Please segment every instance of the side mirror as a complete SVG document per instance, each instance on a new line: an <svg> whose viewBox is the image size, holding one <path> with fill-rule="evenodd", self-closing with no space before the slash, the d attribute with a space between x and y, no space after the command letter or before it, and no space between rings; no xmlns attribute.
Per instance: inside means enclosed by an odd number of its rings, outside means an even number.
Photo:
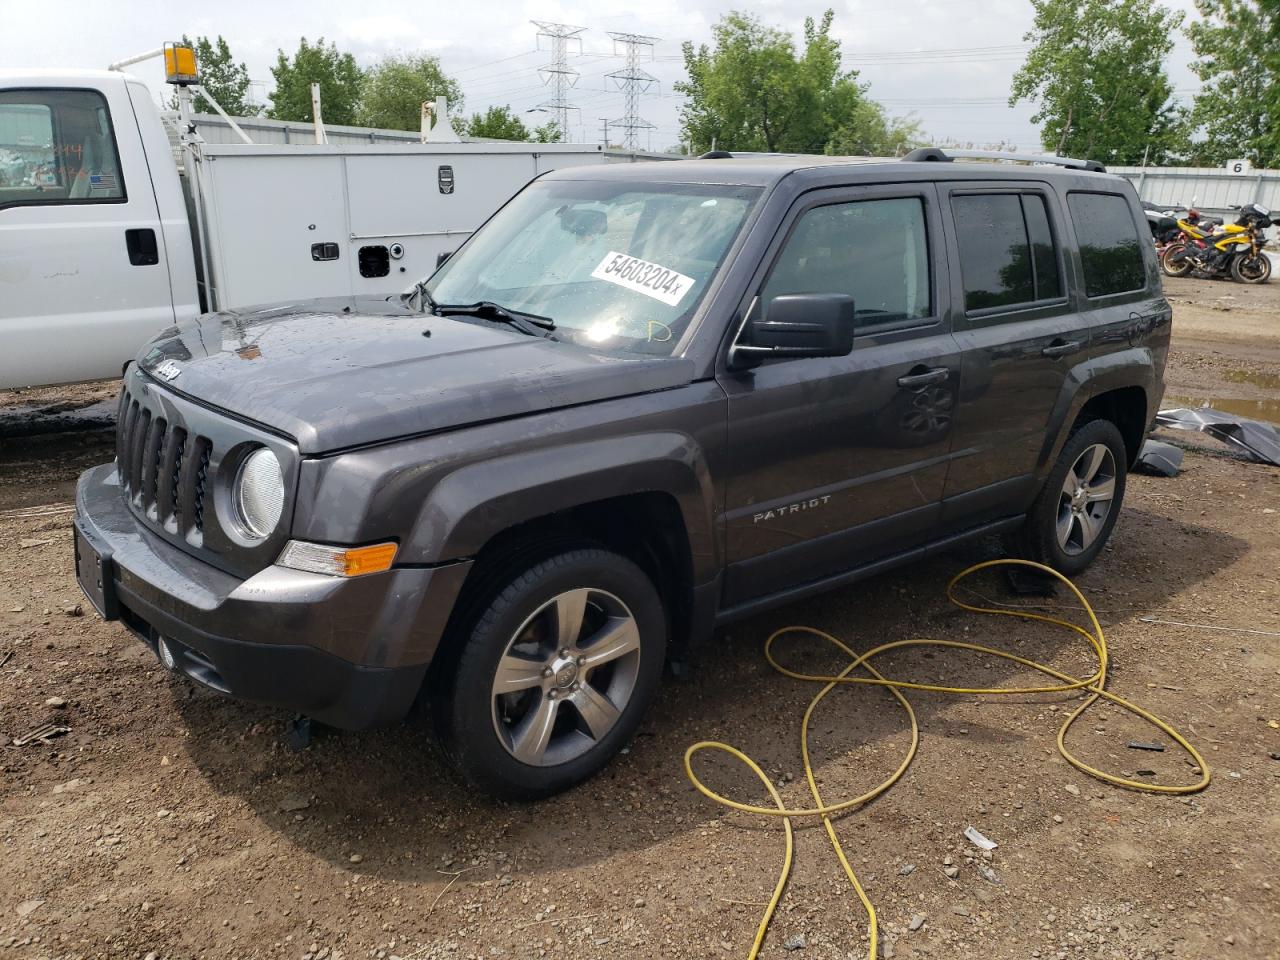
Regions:
<svg viewBox="0 0 1280 960"><path fill-rule="evenodd" d="M852 352L855 327L855 300L847 294L824 293L782 294L770 301L766 315L752 317L744 328L740 341L734 348L734 354L742 354L742 360L756 360L771 356L802 357L832 357L845 356Z"/></svg>

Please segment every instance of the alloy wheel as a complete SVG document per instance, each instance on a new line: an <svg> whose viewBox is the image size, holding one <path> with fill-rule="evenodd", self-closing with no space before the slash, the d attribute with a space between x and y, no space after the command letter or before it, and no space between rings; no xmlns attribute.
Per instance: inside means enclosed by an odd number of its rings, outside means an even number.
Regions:
<svg viewBox="0 0 1280 960"><path fill-rule="evenodd" d="M1116 466L1114 456L1107 445L1099 443L1086 446L1065 476L1060 499L1056 527L1058 544L1066 554L1073 556L1083 553L1096 541L1104 528L1113 505L1116 485Z"/></svg>
<svg viewBox="0 0 1280 960"><path fill-rule="evenodd" d="M515 632L497 665L491 692L493 723L500 742L517 761L534 766L551 766L568 762L589 751L616 725L635 688L640 665L641 643L637 621L625 604L613 594L593 588L580 588L562 592L539 607Z"/></svg>

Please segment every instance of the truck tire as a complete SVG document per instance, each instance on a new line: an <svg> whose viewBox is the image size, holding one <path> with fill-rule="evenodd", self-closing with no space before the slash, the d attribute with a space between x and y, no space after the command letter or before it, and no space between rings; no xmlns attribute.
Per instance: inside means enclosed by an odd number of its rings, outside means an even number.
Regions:
<svg viewBox="0 0 1280 960"><path fill-rule="evenodd" d="M1015 555L1047 565L1068 576L1079 574L1091 564L1105 545L1117 520L1125 490L1128 460L1123 438L1115 424L1107 420L1091 420L1077 427L1065 444L1039 495L1028 512L1024 524L1011 536L1009 546Z"/></svg>
<svg viewBox="0 0 1280 960"><path fill-rule="evenodd" d="M479 611L446 673L434 680L431 700L436 726L446 753L467 779L491 794L505 799L534 800L562 791L597 773L632 737L657 688L665 657L668 622L659 594L645 573L629 559L599 547L565 551L501 578L476 603Z"/></svg>

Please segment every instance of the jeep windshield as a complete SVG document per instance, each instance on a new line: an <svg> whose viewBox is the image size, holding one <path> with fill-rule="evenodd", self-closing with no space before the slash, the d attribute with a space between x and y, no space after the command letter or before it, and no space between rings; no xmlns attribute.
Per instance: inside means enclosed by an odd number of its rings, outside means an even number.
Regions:
<svg viewBox="0 0 1280 960"><path fill-rule="evenodd" d="M672 352L762 190L736 185L551 180L534 182L501 210L424 285L431 302L443 305L493 304L511 312L554 320L554 338L602 348L664 355ZM471 322L489 322L482 310L457 318Z"/></svg>

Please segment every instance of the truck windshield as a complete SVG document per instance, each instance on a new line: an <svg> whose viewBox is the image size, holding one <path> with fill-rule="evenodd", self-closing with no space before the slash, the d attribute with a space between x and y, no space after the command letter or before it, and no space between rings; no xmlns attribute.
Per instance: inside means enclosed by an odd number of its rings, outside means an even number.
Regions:
<svg viewBox="0 0 1280 960"><path fill-rule="evenodd" d="M604 348L655 354L670 354L761 191L737 185L552 180L535 182L514 198L432 277L425 289L434 303L455 305L491 302L504 308L554 320L556 338Z"/></svg>

